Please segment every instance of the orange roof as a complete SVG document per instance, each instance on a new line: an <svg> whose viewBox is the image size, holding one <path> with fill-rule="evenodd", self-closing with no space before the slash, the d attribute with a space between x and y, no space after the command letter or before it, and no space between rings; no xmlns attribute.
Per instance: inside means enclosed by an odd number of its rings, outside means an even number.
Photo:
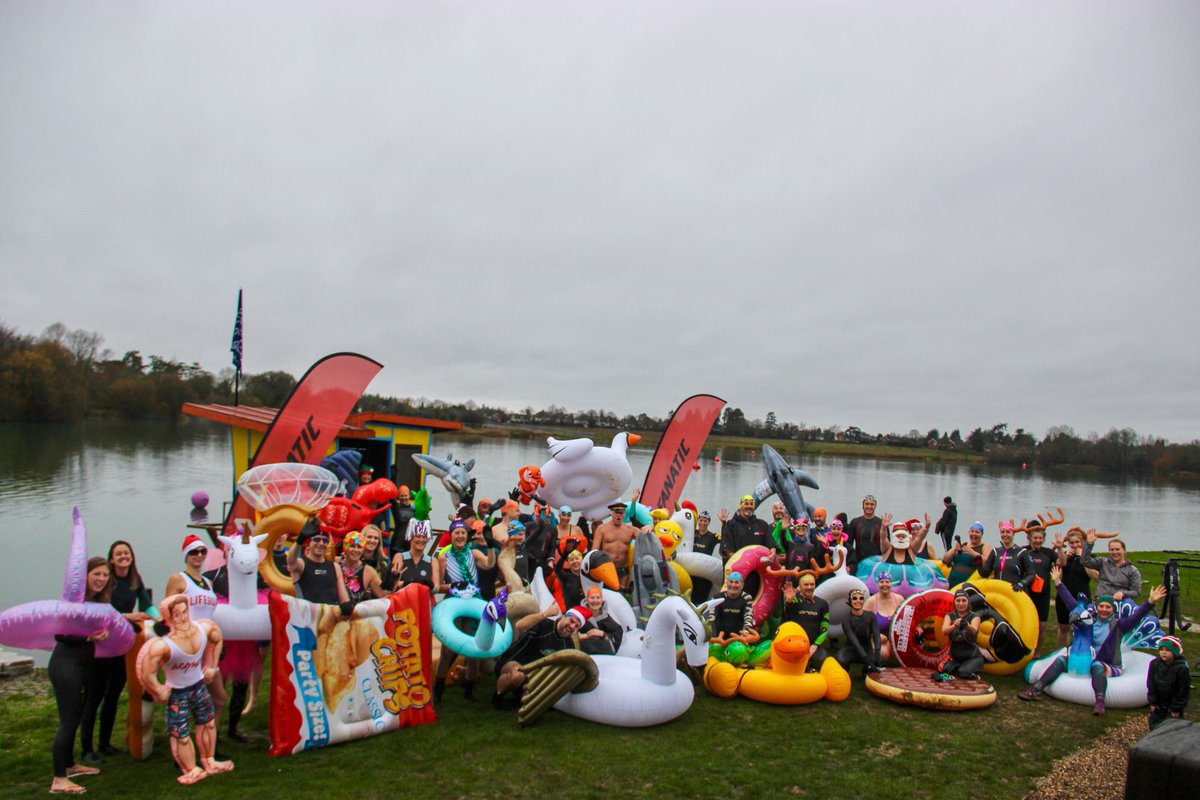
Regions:
<svg viewBox="0 0 1200 800"><path fill-rule="evenodd" d="M363 425L372 422L449 431L462 429L462 423L457 421L407 416L380 412L354 412L347 419L347 425Z"/></svg>
<svg viewBox="0 0 1200 800"><path fill-rule="evenodd" d="M265 432L278 414L278 409L269 407L215 404L184 403L181 410L186 414L216 421L225 424ZM338 435L342 437L371 438L376 434L366 426L366 422L377 422L438 430L458 430L462 428L462 422L403 416L392 414L369 412L357 412L350 415Z"/></svg>

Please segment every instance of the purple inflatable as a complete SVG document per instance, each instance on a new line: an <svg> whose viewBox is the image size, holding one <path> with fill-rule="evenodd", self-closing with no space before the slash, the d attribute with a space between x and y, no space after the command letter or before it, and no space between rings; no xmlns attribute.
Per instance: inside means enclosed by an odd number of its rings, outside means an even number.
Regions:
<svg viewBox="0 0 1200 800"><path fill-rule="evenodd" d="M86 531L79 511L76 507L73 511L73 530L61 599L35 601L12 607L0 613L0 644L21 648L52 650L55 645L55 635L87 636L101 629L108 629L108 637L96 645L96 657L122 656L134 644L134 633L131 625L117 610L107 603L85 602L87 552Z"/></svg>

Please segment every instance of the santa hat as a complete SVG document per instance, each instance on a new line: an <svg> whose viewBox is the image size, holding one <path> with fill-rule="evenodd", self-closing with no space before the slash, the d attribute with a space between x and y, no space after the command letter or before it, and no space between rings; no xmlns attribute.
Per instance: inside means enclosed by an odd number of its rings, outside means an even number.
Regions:
<svg viewBox="0 0 1200 800"><path fill-rule="evenodd" d="M906 521L905 525L910 532L919 526L922 525L921 521L916 518L913 518Z"/></svg>
<svg viewBox="0 0 1200 800"><path fill-rule="evenodd" d="M205 543L197 535L189 534L184 538L182 545L182 552L185 556L197 548L207 549Z"/></svg>
<svg viewBox="0 0 1200 800"><path fill-rule="evenodd" d="M590 610L586 607L582 605L576 605L566 611L566 616L575 618L580 626L584 625L591 616Z"/></svg>

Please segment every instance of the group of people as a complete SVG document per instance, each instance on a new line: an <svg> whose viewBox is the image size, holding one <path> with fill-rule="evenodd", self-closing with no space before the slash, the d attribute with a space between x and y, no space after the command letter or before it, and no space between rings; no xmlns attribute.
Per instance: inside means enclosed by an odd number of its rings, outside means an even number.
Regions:
<svg viewBox="0 0 1200 800"><path fill-rule="evenodd" d="M775 618L800 624L810 640L809 669L818 670L831 653L843 667L858 662L866 673L881 670L893 659L887 630L902 599L893 589L890 572L879 572L874 593L854 589L846 599L850 612L839 642L829 638L829 603L814 592L841 560L852 575L859 562L876 555L886 564L914 564L918 558L946 564L955 607L944 617L941 632L950 642L949 658L938 673L944 678L972 678L984 666L975 639L981 620L962 584L974 573L1006 581L1031 597L1042 625L1048 617L1052 582L1061 587L1055 599L1059 646L1069 642L1077 598L1096 599L1096 712L1102 714L1104 677L1120 673L1119 622L1114 616L1115 602L1140 598L1143 583L1120 538L1109 538L1107 559L1092 554L1098 533L1074 528L1045 546L1047 521L998 525L999 546L984 542L985 525L972 522L964 539L956 534L957 506L946 496L942 515L932 528L930 515L895 522L870 495L863 498L861 516L829 515L824 508L794 519L781 502L772 505L770 521L757 516L754 497L745 495L732 515L722 507L717 531L707 510L696 514L693 550L728 560L747 545L765 546L772 566L787 572ZM612 503L609 517L593 523L566 506L555 509L539 503L526 515L514 499L459 505L443 533L404 511L409 499L403 486L391 533L373 524L346 535L336 547L316 516L309 518L290 547L272 554L302 599L338 606L347 617L356 603L415 584L427 586L431 597L476 595L489 600L502 588L520 592L541 568L558 601L517 621L512 646L495 661L494 706L507 709L519 703L525 663L573 646L593 654L616 654L624 631L608 613L603 593L595 585L586 588L581 573L585 553L598 550L614 564L622 590L629 590L630 544L641 529L627 519L625 501ZM104 633L83 637L59 636L49 667L61 721L53 744L53 792L83 792L71 778L94 774L103 756L122 752L110 741L125 675L123 658L95 659L94 646ZM187 673L187 686L174 686L168 670L168 689L188 694L181 715L167 706L173 741L189 737L188 708L194 718L198 738L213 745L191 769L209 772L230 768L216 748L216 722L227 709L228 736L244 741L238 721L253 702L262 664L257 642L233 642L226 648L221 668ZM129 542L116 541L106 557L88 562L87 600L111 602L135 627L151 622L152 602ZM692 602L705 605L715 639L758 638L752 607L757 576L728 571L721 587L701 578L693 579ZM209 620L228 584L224 568L203 573L208 547L193 534L183 541L184 567L167 580L165 595L184 597L192 620ZM1187 701L1187 669L1178 639L1166 638L1150 677L1151 722L1181 714ZM435 701L440 703L455 653L443 646L435 683ZM1035 699L1062 669L1058 662L1020 696ZM472 700L480 664L465 658L464 695ZM81 730L82 757L73 759L75 731ZM1155 587L1141 613L1163 596L1163 587ZM1025 546L1013 543L1016 532L1026 533Z"/></svg>

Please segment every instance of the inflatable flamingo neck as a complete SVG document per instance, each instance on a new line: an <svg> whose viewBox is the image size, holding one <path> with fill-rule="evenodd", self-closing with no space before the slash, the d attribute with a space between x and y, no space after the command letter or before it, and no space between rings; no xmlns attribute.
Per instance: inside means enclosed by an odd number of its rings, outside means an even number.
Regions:
<svg viewBox="0 0 1200 800"><path fill-rule="evenodd" d="M85 598L87 565L87 536L81 513L77 507L73 507L73 521L72 540L69 550L62 591L62 600L69 602L83 602Z"/></svg>

